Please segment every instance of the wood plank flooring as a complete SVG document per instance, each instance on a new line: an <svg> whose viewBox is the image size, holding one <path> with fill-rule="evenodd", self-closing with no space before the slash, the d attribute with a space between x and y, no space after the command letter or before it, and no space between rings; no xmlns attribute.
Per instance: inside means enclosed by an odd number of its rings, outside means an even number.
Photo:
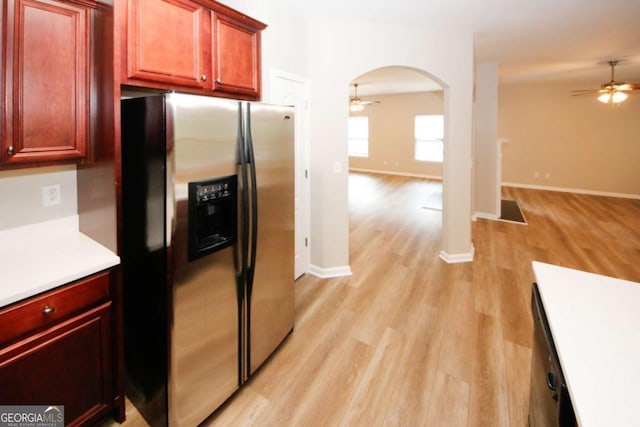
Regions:
<svg viewBox="0 0 640 427"><path fill-rule="evenodd" d="M526 426L533 322L530 315L531 261L536 260L640 282L640 200L633 200L512 188L503 188L503 198L518 200L529 225L483 220L473 222L473 241L476 249L474 262L450 265L440 259L442 212L422 208L424 196L441 183L416 178L355 173L349 177L350 229L350 261L354 276L322 280L308 274L296 282L296 330L247 385L204 423L208 426ZM145 424L129 405L127 427Z"/></svg>

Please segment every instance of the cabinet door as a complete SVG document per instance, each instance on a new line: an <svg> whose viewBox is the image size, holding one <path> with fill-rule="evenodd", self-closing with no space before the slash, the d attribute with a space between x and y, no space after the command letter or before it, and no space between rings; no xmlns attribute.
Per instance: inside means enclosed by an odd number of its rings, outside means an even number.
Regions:
<svg viewBox="0 0 640 427"><path fill-rule="evenodd" d="M255 99L259 99L260 93L261 63L260 42L260 29L218 12L214 12L212 16L212 29L214 87L215 91L248 95Z"/></svg>
<svg viewBox="0 0 640 427"><path fill-rule="evenodd" d="M3 149L0 158L7 163L32 162L81 158L85 155L87 135L87 114L89 102L89 83L88 74L90 67L88 52L91 10L76 3L48 0L7 0L3 23L5 31L3 42L5 58L3 73L4 80Z"/></svg>
<svg viewBox="0 0 640 427"><path fill-rule="evenodd" d="M198 88L210 87L210 80L205 69L210 50L207 46L210 32L208 18L209 12L200 5L188 0L129 0L127 15L127 65L126 73L123 77L123 83L145 86L155 86L151 82Z"/></svg>
<svg viewBox="0 0 640 427"><path fill-rule="evenodd" d="M0 403L9 404L64 405L65 424L82 425L103 417L113 403L108 399L112 394L111 381L110 302L8 347L0 349Z"/></svg>

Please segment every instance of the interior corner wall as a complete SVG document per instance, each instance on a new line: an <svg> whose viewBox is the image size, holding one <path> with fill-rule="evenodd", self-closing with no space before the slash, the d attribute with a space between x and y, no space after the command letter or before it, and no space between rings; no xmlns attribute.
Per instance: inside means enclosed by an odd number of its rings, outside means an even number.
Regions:
<svg viewBox="0 0 640 427"><path fill-rule="evenodd" d="M499 171L498 134L498 67L496 63L476 64L474 119L474 207L475 213L487 217L499 217L500 195L499 191L500 181Z"/></svg>
<svg viewBox="0 0 640 427"><path fill-rule="evenodd" d="M569 90L593 87L599 87L599 83L577 85L562 83L506 84L499 87L499 134L510 141L503 145L503 183L527 186L610 194L640 197L640 175L638 167L640 163L640 94L631 93L626 101L614 108L598 102L595 96L570 96Z"/></svg>
<svg viewBox="0 0 640 427"><path fill-rule="evenodd" d="M358 169L383 173L417 176L432 178L442 178L442 163L415 161L415 149L414 124L416 115L444 115L444 95L443 91L367 96L360 96L364 100L377 100L381 103L368 105L360 112L351 112L349 116L367 116L369 121L369 157L349 157L349 168Z"/></svg>

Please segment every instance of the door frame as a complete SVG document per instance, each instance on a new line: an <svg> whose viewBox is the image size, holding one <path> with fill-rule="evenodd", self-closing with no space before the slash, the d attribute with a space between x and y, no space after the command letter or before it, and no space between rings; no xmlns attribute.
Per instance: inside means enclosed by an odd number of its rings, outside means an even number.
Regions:
<svg viewBox="0 0 640 427"><path fill-rule="evenodd" d="M308 79L289 72L277 69L272 69L270 75L270 101L276 104L286 104L291 102L287 100L290 95L284 91L282 81L297 86L295 93L296 99L295 144L296 204L295 208L298 212L295 223L295 231L296 253L294 278L298 278L309 270L311 242L310 235L310 162L309 158L310 146L310 137L309 101L310 85Z"/></svg>

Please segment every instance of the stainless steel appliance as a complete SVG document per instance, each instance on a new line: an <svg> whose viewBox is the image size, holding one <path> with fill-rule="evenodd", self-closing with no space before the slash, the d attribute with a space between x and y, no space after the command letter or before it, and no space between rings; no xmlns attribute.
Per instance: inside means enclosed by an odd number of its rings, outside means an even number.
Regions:
<svg viewBox="0 0 640 427"><path fill-rule="evenodd" d="M553 339L548 323L541 298L536 284L532 286L532 311L534 327L534 340L533 344L529 408L528 421L530 427L544 427L555 426L568 427L577 425L567 386L565 382Z"/></svg>
<svg viewBox="0 0 640 427"><path fill-rule="evenodd" d="M122 100L122 189L125 367L127 394L150 425L193 426L198 425L245 382L293 329L294 315L294 207L293 108L179 94L163 94Z"/></svg>

